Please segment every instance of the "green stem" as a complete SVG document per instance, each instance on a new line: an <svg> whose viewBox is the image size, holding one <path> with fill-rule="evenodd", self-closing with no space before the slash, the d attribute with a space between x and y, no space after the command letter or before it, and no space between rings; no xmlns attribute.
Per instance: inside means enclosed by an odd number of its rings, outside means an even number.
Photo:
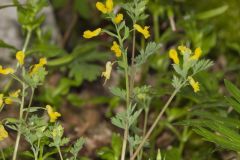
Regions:
<svg viewBox="0 0 240 160"><path fill-rule="evenodd" d="M123 56L123 60L125 63L125 69L124 67L125 71L126 91L126 102L127 110L130 106L130 90L129 83L128 68L127 55L124 54ZM128 119L127 118L125 123L126 123L124 130L124 136L121 155L121 160L125 160L126 150L127 146L127 142L129 133Z"/></svg>
<svg viewBox="0 0 240 160"><path fill-rule="evenodd" d="M143 138L146 134L147 125L148 117L149 109L147 109L149 108L145 109L144 121L143 132ZM139 158L137 159L141 160L142 158L143 153L143 149L141 149L139 156Z"/></svg>
<svg viewBox="0 0 240 160"><path fill-rule="evenodd" d="M58 152L61 160L63 160L63 157L61 152L60 147L57 147Z"/></svg>
<svg viewBox="0 0 240 160"><path fill-rule="evenodd" d="M28 30L27 36L25 41L24 44L22 51L25 52L29 43L31 37L32 31L33 30Z"/></svg>
<svg viewBox="0 0 240 160"><path fill-rule="evenodd" d="M129 79L128 70L129 72L128 66L127 53L125 54L124 52L123 56L124 68L125 76L126 92L126 104L127 110L130 106L130 92ZM127 147L127 143L129 132L128 120L126 120L126 124L124 130L124 137L122 147L121 156L121 160L125 160L126 149ZM119 32L119 30L116 24L115 27L117 32L119 44L120 44L121 48L123 48L123 41Z"/></svg>
<svg viewBox="0 0 240 160"><path fill-rule="evenodd" d="M31 88L31 94L29 102L27 109L27 111L24 119L25 119L26 122L30 109L30 108L32 104L34 93L35 89L34 91L34 88Z"/></svg>
<svg viewBox="0 0 240 160"><path fill-rule="evenodd" d="M1 148L1 155L3 160L5 160L5 158L3 150Z"/></svg>
<svg viewBox="0 0 240 160"><path fill-rule="evenodd" d="M152 132L157 125L163 114L166 110L173 99L177 93L180 89L182 87L178 87L180 88L175 89L171 96L170 97L167 102L164 106L160 113L158 115L154 122L148 131L140 144L136 150L133 155L130 159L130 160L134 160L147 140L150 136ZM185 84L185 83L186 82L182 83Z"/></svg>
<svg viewBox="0 0 240 160"><path fill-rule="evenodd" d="M23 117L24 102L25 100L24 95L25 97L25 90L26 88L25 83L22 83L22 97L20 109L19 120L21 121ZM18 132L15 145L13 156L12 160L16 160L17 156L18 149L21 136L20 127L19 125L18 131ZM20 125L22 124L18 124Z"/></svg>
<svg viewBox="0 0 240 160"><path fill-rule="evenodd" d="M44 145L40 146L40 153L39 160L43 160L44 159L43 156L43 148L44 150L43 146Z"/></svg>
<svg viewBox="0 0 240 160"><path fill-rule="evenodd" d="M135 70L135 64L134 66L135 58L135 50L136 36L136 32L134 29L133 34L133 40L132 44L133 42L132 49L131 63L131 67L130 82L130 95L132 95L134 87Z"/></svg>

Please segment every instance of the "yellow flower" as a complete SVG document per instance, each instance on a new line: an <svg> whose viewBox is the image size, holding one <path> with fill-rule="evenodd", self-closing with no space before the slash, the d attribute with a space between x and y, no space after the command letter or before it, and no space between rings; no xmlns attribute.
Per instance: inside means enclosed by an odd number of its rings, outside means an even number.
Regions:
<svg viewBox="0 0 240 160"><path fill-rule="evenodd" d="M200 91L199 82L197 82L190 76L189 75L188 80L193 89L195 93L199 91Z"/></svg>
<svg viewBox="0 0 240 160"><path fill-rule="evenodd" d="M1 94L0 95L0 110L2 108L3 104L3 96L5 95Z"/></svg>
<svg viewBox="0 0 240 160"><path fill-rule="evenodd" d="M109 13L113 11L113 0L106 0L106 4L107 12Z"/></svg>
<svg viewBox="0 0 240 160"><path fill-rule="evenodd" d="M4 103L9 105L13 103L13 100L10 98L6 98L4 101Z"/></svg>
<svg viewBox="0 0 240 160"><path fill-rule="evenodd" d="M61 116L61 114L57 112L54 112L52 107L49 105L46 106L46 107L50 120L50 122L54 122L58 119L57 118Z"/></svg>
<svg viewBox="0 0 240 160"><path fill-rule="evenodd" d="M8 105L13 103L13 98L18 98L21 91L20 89L17 90L9 93L9 97L7 97L4 101L5 104L9 104Z"/></svg>
<svg viewBox="0 0 240 160"><path fill-rule="evenodd" d="M113 1L111 0L106 0L106 4L100 3L102 2L97 2L96 4L96 8L100 11L105 14L107 13L111 13L113 9Z"/></svg>
<svg viewBox="0 0 240 160"><path fill-rule="evenodd" d="M103 3L99 2L96 3L96 8L100 11L105 14L107 13L107 9Z"/></svg>
<svg viewBox="0 0 240 160"><path fill-rule="evenodd" d="M111 51L113 51L115 53L116 57L120 57L122 54L120 47L117 43L118 42L114 41L112 47L111 46Z"/></svg>
<svg viewBox="0 0 240 160"><path fill-rule="evenodd" d="M179 64L179 60L177 52L175 49L171 49L169 52L169 56L173 61L175 64Z"/></svg>
<svg viewBox="0 0 240 160"><path fill-rule="evenodd" d="M39 69L39 68L44 67L45 64L46 66L47 62L46 58L40 58L39 63L34 65L32 68L30 72L30 75L32 75L36 73Z"/></svg>
<svg viewBox="0 0 240 160"><path fill-rule="evenodd" d="M10 68L5 68L4 70L0 64L0 74L6 75L11 74L15 73L14 72L14 69Z"/></svg>
<svg viewBox="0 0 240 160"><path fill-rule="evenodd" d="M11 97L18 98L21 91L20 89L17 90L13 92L10 92L9 95Z"/></svg>
<svg viewBox="0 0 240 160"><path fill-rule="evenodd" d="M151 36L150 35L150 34L148 30L149 28L149 26L145 26L143 29L140 25L137 24L134 24L134 29L135 29L139 32L143 34L145 39L146 39Z"/></svg>
<svg viewBox="0 0 240 160"><path fill-rule="evenodd" d="M23 51L18 51L16 54L16 58L19 64L22 65L24 64L25 54Z"/></svg>
<svg viewBox="0 0 240 160"><path fill-rule="evenodd" d="M7 132L2 124L0 124L0 141L1 141L8 137L8 132Z"/></svg>
<svg viewBox="0 0 240 160"><path fill-rule="evenodd" d="M116 24L119 24L123 19L123 14L120 13L119 15L118 13L114 19L114 23Z"/></svg>
<svg viewBox="0 0 240 160"><path fill-rule="evenodd" d="M187 53L191 54L191 50L187 47L183 45L179 45L181 46L178 46L178 51L179 49L182 54Z"/></svg>
<svg viewBox="0 0 240 160"><path fill-rule="evenodd" d="M97 36L101 33L101 28L99 28L93 31L88 30L84 32L83 37L87 39Z"/></svg>
<svg viewBox="0 0 240 160"><path fill-rule="evenodd" d="M105 77L105 82L104 83L105 85L106 81L110 79L112 68L113 63L109 61L106 63L106 68L105 72L102 72L102 76Z"/></svg>
<svg viewBox="0 0 240 160"><path fill-rule="evenodd" d="M43 66L47 64L47 59L45 58L40 58L39 63L39 65Z"/></svg>
<svg viewBox="0 0 240 160"><path fill-rule="evenodd" d="M198 60L202 53L202 51L200 47L199 47L195 49L194 54L194 55L189 58L193 60Z"/></svg>

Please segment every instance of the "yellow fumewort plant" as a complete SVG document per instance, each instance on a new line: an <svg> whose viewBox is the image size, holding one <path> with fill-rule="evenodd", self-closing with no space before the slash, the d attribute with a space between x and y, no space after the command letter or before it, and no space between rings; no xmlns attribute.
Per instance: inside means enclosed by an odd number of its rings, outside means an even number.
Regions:
<svg viewBox="0 0 240 160"><path fill-rule="evenodd" d="M146 39L150 37L149 28L149 26L144 26L144 28L143 28L139 25L138 24L134 24L134 29L135 29L142 34L143 34L144 38Z"/></svg>
<svg viewBox="0 0 240 160"><path fill-rule="evenodd" d="M8 137L8 132L7 132L2 124L0 124L0 141L1 141Z"/></svg>
<svg viewBox="0 0 240 160"><path fill-rule="evenodd" d="M98 36L101 32L101 28L99 28L93 31L88 30L84 32L83 37L87 39L88 39Z"/></svg>

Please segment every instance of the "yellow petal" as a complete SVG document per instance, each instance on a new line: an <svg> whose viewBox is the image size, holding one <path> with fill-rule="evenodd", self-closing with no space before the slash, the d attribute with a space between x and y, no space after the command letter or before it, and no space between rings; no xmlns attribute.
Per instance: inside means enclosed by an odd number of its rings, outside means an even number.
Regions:
<svg viewBox="0 0 240 160"><path fill-rule="evenodd" d="M9 95L11 97L18 98L21 91L20 89L17 90L13 92L10 92Z"/></svg>
<svg viewBox="0 0 240 160"><path fill-rule="evenodd" d="M10 98L6 98L4 101L4 103L9 105L13 103L13 100Z"/></svg>
<svg viewBox="0 0 240 160"><path fill-rule="evenodd" d="M111 0L106 0L106 4L107 12L110 13L113 11L113 1Z"/></svg>
<svg viewBox="0 0 240 160"><path fill-rule="evenodd" d="M119 24L123 19L123 14L120 13L119 15L118 13L114 19L114 23L116 24Z"/></svg>
<svg viewBox="0 0 240 160"><path fill-rule="evenodd" d="M197 82L190 76L189 75L188 80L193 89L195 93L199 91L200 91L200 89L199 82Z"/></svg>
<svg viewBox="0 0 240 160"><path fill-rule="evenodd" d="M183 45L179 45L181 46L178 46L178 50L179 50L181 54L187 53L191 54L191 50L187 47Z"/></svg>
<svg viewBox="0 0 240 160"><path fill-rule="evenodd" d="M25 54L23 51L18 51L16 54L16 58L19 64L22 65L24 64Z"/></svg>
<svg viewBox="0 0 240 160"><path fill-rule="evenodd" d="M117 43L118 42L114 41L112 47L111 46L111 51L113 51L115 53L116 57L120 57L122 54L120 47Z"/></svg>
<svg viewBox="0 0 240 160"><path fill-rule="evenodd" d="M47 63L47 59L45 58L40 58L39 63L34 65L34 66L31 67L30 75L32 75L38 72L39 68L44 67L44 65L48 64Z"/></svg>
<svg viewBox="0 0 240 160"><path fill-rule="evenodd" d="M0 124L0 141L1 141L8 137L8 132L7 132L2 124Z"/></svg>
<svg viewBox="0 0 240 160"><path fill-rule="evenodd" d="M39 63L42 67L43 66L47 64L47 60L44 56L44 58L40 58Z"/></svg>
<svg viewBox="0 0 240 160"><path fill-rule="evenodd" d="M3 69L1 65L0 68L0 74L6 75L11 74L13 74L14 73L14 69L10 68L7 68Z"/></svg>
<svg viewBox="0 0 240 160"><path fill-rule="evenodd" d="M140 25L137 24L134 24L134 29L135 29L139 32L143 34L145 39L146 39L151 36L150 35L150 34L148 30L149 30L149 26L145 26L143 29Z"/></svg>
<svg viewBox="0 0 240 160"><path fill-rule="evenodd" d="M105 85L106 81L110 79L112 68L112 64L113 66L112 62L108 61L106 64L106 69L103 73L102 71L102 76L105 77L105 81L104 83Z"/></svg>
<svg viewBox="0 0 240 160"><path fill-rule="evenodd" d="M46 107L50 120L50 122L54 122L58 119L57 118L61 116L61 114L57 112L54 112L52 107L49 105L46 106Z"/></svg>
<svg viewBox="0 0 240 160"><path fill-rule="evenodd" d="M107 9L103 3L99 2L96 3L96 8L100 11L105 14L106 12L107 14Z"/></svg>
<svg viewBox="0 0 240 160"><path fill-rule="evenodd" d="M173 60L175 64L179 64L179 60L177 52L175 49L171 49L169 52L169 57Z"/></svg>
<svg viewBox="0 0 240 160"><path fill-rule="evenodd" d="M193 60L198 60L200 57L202 53L202 51L200 47L199 47L195 49L194 54L194 55L189 58Z"/></svg>
<svg viewBox="0 0 240 160"><path fill-rule="evenodd" d="M87 39L97 36L101 33L101 28L99 28L93 31L88 30L84 32L83 37Z"/></svg>

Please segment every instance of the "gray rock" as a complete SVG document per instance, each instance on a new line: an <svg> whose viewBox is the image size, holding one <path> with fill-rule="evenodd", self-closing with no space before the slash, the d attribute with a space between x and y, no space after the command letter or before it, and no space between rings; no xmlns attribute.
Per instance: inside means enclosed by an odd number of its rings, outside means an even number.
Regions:
<svg viewBox="0 0 240 160"><path fill-rule="evenodd" d="M17 21L17 15L16 8L14 7L9 7L0 10L0 39L7 43L12 45L16 47L17 48L21 49L24 42L24 38L21 31L21 27L19 25ZM49 28L52 33L52 42L57 43L59 42L60 38L60 36L53 12L53 10L51 6L49 6L43 9L43 13L46 15L46 19L42 28L44 30L42 31L48 30L49 30ZM10 57L10 51L11 50L7 49L0 48L0 61L6 61L4 62L11 60ZM12 4L10 0L1 0L0 5L0 6L8 4ZM25 0L20 0L21 3L25 2L23 1Z"/></svg>

